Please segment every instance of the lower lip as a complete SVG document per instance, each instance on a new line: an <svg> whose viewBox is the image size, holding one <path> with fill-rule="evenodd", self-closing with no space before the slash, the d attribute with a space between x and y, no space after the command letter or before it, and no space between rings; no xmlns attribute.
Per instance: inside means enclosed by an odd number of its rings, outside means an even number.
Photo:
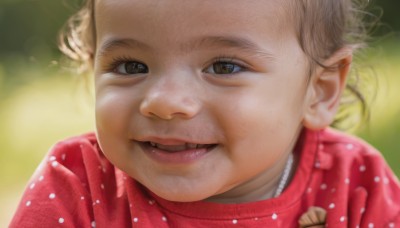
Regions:
<svg viewBox="0 0 400 228"><path fill-rule="evenodd" d="M174 152L170 152L155 148L145 143L139 143L143 151L151 158L156 161L161 163L174 164L185 164L194 162L202 158L207 154L213 149L215 148L215 146L207 148L195 149L190 149L182 151Z"/></svg>

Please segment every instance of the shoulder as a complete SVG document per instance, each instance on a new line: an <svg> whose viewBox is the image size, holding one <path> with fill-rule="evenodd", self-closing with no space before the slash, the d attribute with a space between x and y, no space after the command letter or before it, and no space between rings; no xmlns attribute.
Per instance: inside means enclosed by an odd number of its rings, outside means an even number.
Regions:
<svg viewBox="0 0 400 228"><path fill-rule="evenodd" d="M380 182L387 183L389 180L394 182L399 187L399 183L397 178L387 164L381 153L376 149L363 140L354 136L331 129L326 129L319 132L317 155L317 162L320 162L321 169L329 170L340 173L342 172L349 176L354 176L365 177L358 180L364 182L368 181L375 182Z"/></svg>
<svg viewBox="0 0 400 228"><path fill-rule="evenodd" d="M120 190L120 197L122 201L127 199L124 197L125 191L122 182L124 175L121 171L116 169L103 155L98 144L94 133L89 133L83 135L72 137L57 143L52 147L35 172L28 184L12 221L9 227L56 227L62 224L68 227L90 227L94 220L93 214L96 208L106 203L110 206L111 202L107 203L107 198L115 199L116 189ZM117 212L125 212L125 209L118 210L114 208Z"/></svg>
<svg viewBox="0 0 400 228"><path fill-rule="evenodd" d="M92 133L88 133L77 136L71 137L64 140L57 142L49 151L49 155L48 153L49 158L53 159L55 159L50 157L52 156L56 156L61 158L62 162L63 161L65 160L67 155L74 156L80 155L83 151L98 152L99 152L99 147L97 141L97 139L95 133L90 132Z"/></svg>
<svg viewBox="0 0 400 228"><path fill-rule="evenodd" d="M363 221L383 227L387 227L387 224L400 222L400 187L399 180L387 164L384 158L380 152L366 142L354 136L331 129L326 129L317 133L318 137L317 152L316 161L318 165L315 171L320 173L322 181L335 188L337 192L342 192L337 196L339 201L347 201L349 204L349 223L351 216L353 221L357 218ZM363 213L361 217L354 216L359 215L360 211ZM333 199L329 198L326 203Z"/></svg>
<svg viewBox="0 0 400 228"><path fill-rule="evenodd" d="M54 175L64 176L67 172L69 177L73 176L79 179L83 184L87 184L88 180L88 175L97 176L94 170L96 166L99 169L105 169L105 166L111 166L111 165L102 153L96 137L95 133L88 133L77 136L71 137L56 143L50 150L39 166L34 175L34 177L42 173L47 173Z"/></svg>
<svg viewBox="0 0 400 228"><path fill-rule="evenodd" d="M365 161L369 161L376 160L384 163L384 159L381 153L375 148L363 140L355 136L342 132L329 128L320 131L318 138L320 152L326 153L334 157L339 159L356 160L361 162L361 160Z"/></svg>

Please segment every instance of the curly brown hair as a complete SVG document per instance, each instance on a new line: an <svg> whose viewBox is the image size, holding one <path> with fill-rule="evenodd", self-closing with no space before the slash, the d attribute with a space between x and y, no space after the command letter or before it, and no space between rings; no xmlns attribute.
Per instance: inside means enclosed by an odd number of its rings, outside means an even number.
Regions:
<svg viewBox="0 0 400 228"><path fill-rule="evenodd" d="M365 20L366 16L372 16L365 11L370 1L368 0L288 0L290 10L291 19L294 23L296 33L299 44L309 60L310 70L310 75L317 66L328 68L321 63L342 47L349 46L356 52L366 47L366 41L369 29ZM78 12L71 16L61 31L59 37L59 47L62 52L76 63L80 73L93 71L94 55L96 48L96 29L94 17L94 0L83 0L85 1L82 7ZM354 126L354 122L360 123L369 118L369 108L368 103L361 91L360 80L361 76L353 66L352 72L349 76L339 109L334 121L331 125L337 128L349 128ZM355 109L350 107L359 107L359 115L354 115Z"/></svg>

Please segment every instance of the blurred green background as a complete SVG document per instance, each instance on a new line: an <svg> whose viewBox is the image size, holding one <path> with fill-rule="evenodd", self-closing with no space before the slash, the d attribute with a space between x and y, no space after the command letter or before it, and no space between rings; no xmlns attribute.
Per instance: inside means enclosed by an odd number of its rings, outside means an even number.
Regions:
<svg viewBox="0 0 400 228"><path fill-rule="evenodd" d="M56 37L59 30L68 16L79 6L79 0L0 0L0 175L2 184L0 188L0 227L6 227L15 209L27 182L38 164L51 146L57 141L66 137L93 130L93 105L92 90L77 76L66 70L64 64L60 64L60 54L57 49ZM377 2L381 7L372 9L378 15L381 8L384 12L382 19L384 26L374 34L383 37L372 42L372 48L367 52L365 61L360 67L368 70L371 65L377 77L377 95L371 109L371 119L368 125L364 126L354 133L360 136L375 146L381 151L396 174L400 176L400 66L400 19L397 12L400 7L400 1L382 0Z"/></svg>

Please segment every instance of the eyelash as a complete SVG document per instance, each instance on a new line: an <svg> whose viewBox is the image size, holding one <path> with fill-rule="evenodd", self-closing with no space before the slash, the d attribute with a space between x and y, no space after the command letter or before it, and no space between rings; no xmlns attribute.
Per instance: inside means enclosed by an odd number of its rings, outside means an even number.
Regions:
<svg viewBox="0 0 400 228"><path fill-rule="evenodd" d="M134 62L143 63L140 61L138 61L133 58L126 56L121 56L117 57L114 57L111 62L111 63L106 66L105 69L106 72L116 72L117 67L122 64L125 63L130 62Z"/></svg>
<svg viewBox="0 0 400 228"><path fill-rule="evenodd" d="M250 70L249 69L245 64L241 63L238 62L237 59L241 59L235 56L220 56L216 58L210 63L208 64L207 65L205 69L206 69L212 66L217 63L226 63L235 65L241 68L239 72L235 72L230 74L230 75L241 72L246 71ZM220 75L224 75L222 74L217 74ZM227 75L229 75L228 73Z"/></svg>
<svg viewBox="0 0 400 228"><path fill-rule="evenodd" d="M224 62L233 63L239 65L241 64L237 63L238 62L234 60L238 59L238 57L232 56L219 56L215 58L214 59L212 62L212 64L220 62Z"/></svg>
<svg viewBox="0 0 400 228"><path fill-rule="evenodd" d="M214 64L221 63L233 64L234 65L240 67L240 71L231 73L226 74L226 75L230 75L238 73L249 70L249 68L242 63L238 63L238 61L236 61L237 57L233 56L220 56L218 57L217 57L205 66L202 71L203 73L207 73L208 72L204 72L211 67L213 67ZM105 71L108 72L116 72L117 69L121 64L129 62L137 62L146 65L140 61L138 61L133 58L126 56L121 56L117 57L114 57L109 65L105 67ZM216 74L219 75L223 75L225 74Z"/></svg>

